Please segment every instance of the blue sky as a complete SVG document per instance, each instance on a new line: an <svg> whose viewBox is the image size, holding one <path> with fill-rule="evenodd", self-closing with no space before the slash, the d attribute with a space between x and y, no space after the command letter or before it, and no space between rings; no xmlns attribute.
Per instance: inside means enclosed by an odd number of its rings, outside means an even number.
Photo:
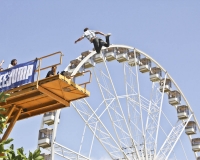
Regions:
<svg viewBox="0 0 200 160"><path fill-rule="evenodd" d="M158 1L154 0L150 1L117 1L112 0L90 1L89 0L81 1L76 0L70 1L63 0L57 1L41 1L37 0L31 1L27 1L23 0L19 1L9 0L11 1L1 1L0 10L0 59L6 60L2 68L6 68L12 59L16 58L19 63L25 62L44 55L58 51L64 52L63 63L58 70L63 70L68 65L69 61L74 59L79 56L81 52L91 49L93 46L86 39L74 45L74 41L83 34L83 29L87 27L107 33L112 33L111 40L111 44L122 44L135 47L147 53L163 66L174 79L185 95L200 122L199 103L200 84L198 83L200 78L198 70L200 66L199 62L200 58L199 54L200 46L200 17L200 1ZM18 122L10 136L14 138L16 147L24 146L28 150L36 149L38 129L40 126L41 116Z"/></svg>

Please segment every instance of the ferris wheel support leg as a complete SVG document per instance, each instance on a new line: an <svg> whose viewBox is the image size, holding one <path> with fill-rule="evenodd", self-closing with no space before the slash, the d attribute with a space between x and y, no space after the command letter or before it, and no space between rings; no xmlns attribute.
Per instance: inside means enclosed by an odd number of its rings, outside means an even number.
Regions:
<svg viewBox="0 0 200 160"><path fill-rule="evenodd" d="M58 126L60 113L61 109L60 109L56 111L55 120L54 124L52 137L51 144L51 160L54 160L54 156L55 150L54 151L55 147L55 141L57 129Z"/></svg>
<svg viewBox="0 0 200 160"><path fill-rule="evenodd" d="M94 140L97 128L98 122L96 122L95 126L94 135L93 136L91 145L89 153L89 158L90 158L92 150Z"/></svg>
<svg viewBox="0 0 200 160"><path fill-rule="evenodd" d="M44 114L43 114L41 122L40 128L41 130L44 126ZM37 145L37 148L40 149L39 145Z"/></svg>
<svg viewBox="0 0 200 160"><path fill-rule="evenodd" d="M79 148L79 152L78 152L80 155L81 151L83 142L86 129L86 124L85 124L82 136L81 143ZM79 155L78 158L79 160Z"/></svg>

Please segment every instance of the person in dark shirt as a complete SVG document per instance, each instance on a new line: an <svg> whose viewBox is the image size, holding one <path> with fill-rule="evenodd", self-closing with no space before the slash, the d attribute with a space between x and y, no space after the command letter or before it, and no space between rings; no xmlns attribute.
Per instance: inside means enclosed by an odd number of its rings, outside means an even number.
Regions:
<svg viewBox="0 0 200 160"><path fill-rule="evenodd" d="M57 66L52 66L51 70L47 73L46 78L49 77L56 75L56 72Z"/></svg>

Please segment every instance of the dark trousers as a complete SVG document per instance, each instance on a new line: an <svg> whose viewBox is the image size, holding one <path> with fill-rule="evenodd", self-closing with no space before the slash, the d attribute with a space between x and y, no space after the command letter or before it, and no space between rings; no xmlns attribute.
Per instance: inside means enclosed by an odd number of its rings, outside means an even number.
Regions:
<svg viewBox="0 0 200 160"><path fill-rule="evenodd" d="M94 44L94 47L97 53L100 53L102 46L109 47L110 46L109 37L110 36L106 36L106 42L105 42L101 39L97 37L98 38L93 39L92 43Z"/></svg>

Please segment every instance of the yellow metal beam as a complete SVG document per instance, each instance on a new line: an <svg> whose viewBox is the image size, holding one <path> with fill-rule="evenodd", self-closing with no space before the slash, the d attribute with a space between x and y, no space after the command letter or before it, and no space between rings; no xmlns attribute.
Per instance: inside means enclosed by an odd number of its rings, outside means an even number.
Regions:
<svg viewBox="0 0 200 160"><path fill-rule="evenodd" d="M7 110L6 117L7 118L5 124L8 122L12 114L16 107L16 105L13 105Z"/></svg>
<svg viewBox="0 0 200 160"><path fill-rule="evenodd" d="M30 98L35 98L36 96L41 97L39 96L43 96L45 95L41 95L41 93L37 91L33 91L35 92L31 92L30 94L28 93L29 94L25 94L21 96L12 98L12 97L7 99L7 102L5 103L0 103L0 107L1 106L4 108L10 107L11 104L14 104L19 102L22 101L24 102L29 101Z"/></svg>
<svg viewBox="0 0 200 160"><path fill-rule="evenodd" d="M71 104L69 102L60 97L55 94L40 86L38 86L38 90L43 93L47 95L53 99L61 103L66 106L69 106Z"/></svg>
<svg viewBox="0 0 200 160"><path fill-rule="evenodd" d="M58 109L65 108L66 106L62 104L58 103L57 103L55 104L54 104L47 106L44 108L44 107L40 109L31 110L31 111L27 113L27 112L22 113L18 119L19 120L20 120L34 116L38 115L42 113L50 112Z"/></svg>
<svg viewBox="0 0 200 160"><path fill-rule="evenodd" d="M1 140L1 143L4 139L5 141L8 137L16 122L21 113L22 109L23 108L19 108L16 112L13 118L5 132Z"/></svg>

